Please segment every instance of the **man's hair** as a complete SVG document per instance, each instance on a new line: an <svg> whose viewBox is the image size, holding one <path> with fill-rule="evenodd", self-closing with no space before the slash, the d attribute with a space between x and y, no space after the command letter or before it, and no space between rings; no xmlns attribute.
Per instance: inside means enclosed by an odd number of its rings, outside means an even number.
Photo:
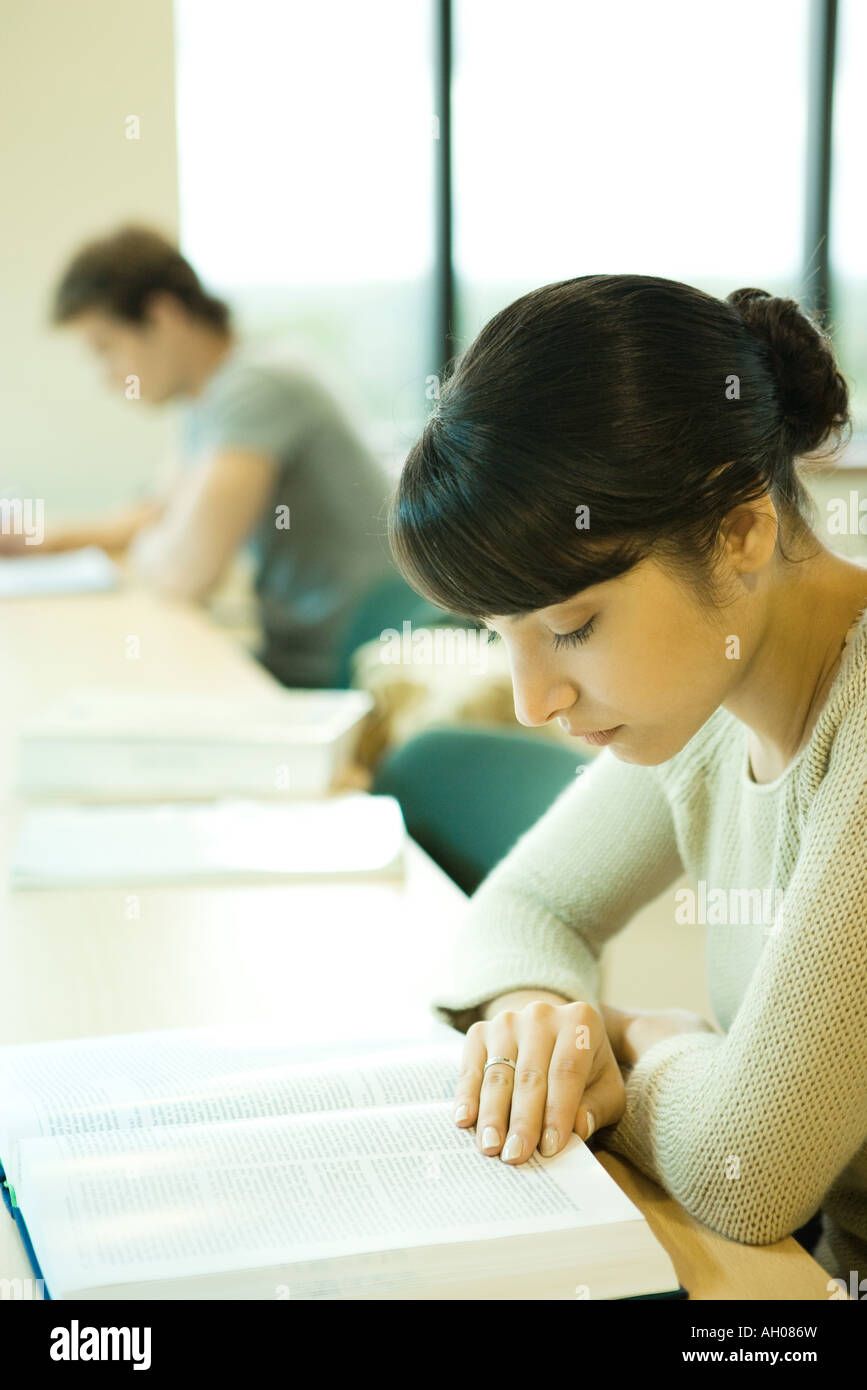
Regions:
<svg viewBox="0 0 867 1390"><path fill-rule="evenodd" d="M68 265L54 292L51 314L53 323L59 325L68 323L87 311L96 310L131 323L140 324L145 320L149 298L156 293L168 293L180 302L192 316L220 330L227 330L231 313L224 302L206 292L193 268L170 241L154 230L134 225L123 227L82 247Z"/></svg>

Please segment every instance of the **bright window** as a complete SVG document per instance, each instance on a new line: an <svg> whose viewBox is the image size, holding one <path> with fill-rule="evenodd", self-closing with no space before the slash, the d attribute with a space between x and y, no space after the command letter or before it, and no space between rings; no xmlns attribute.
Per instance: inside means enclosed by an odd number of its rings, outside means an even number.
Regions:
<svg viewBox="0 0 867 1390"><path fill-rule="evenodd" d="M376 442L389 457L405 453L426 413L425 376L434 369L431 318L434 124L432 98L432 19L428 0L373 0L316 0L315 5L266 0L176 0L177 91L182 248L205 280L235 305L242 326L254 332L291 337L319 361L375 429Z"/></svg>
<svg viewBox="0 0 867 1390"><path fill-rule="evenodd" d="M456 260L462 308L461 340L469 340L493 312L532 287L582 274L630 272L676 278L722 296L742 286L798 295L802 263L807 63L807 0L732 0L723 7L678 0L656 5L643 0L534 0L456 0L456 43L453 100L455 156Z"/></svg>

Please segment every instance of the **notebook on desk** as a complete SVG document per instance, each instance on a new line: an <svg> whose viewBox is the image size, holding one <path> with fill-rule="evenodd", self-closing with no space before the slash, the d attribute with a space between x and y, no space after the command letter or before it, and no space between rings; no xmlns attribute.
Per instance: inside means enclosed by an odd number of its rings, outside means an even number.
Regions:
<svg viewBox="0 0 867 1390"><path fill-rule="evenodd" d="M85 547L66 552L0 558L0 598L43 597L90 593L115 589L118 584L118 571L116 565L104 551L97 547Z"/></svg>
<svg viewBox="0 0 867 1390"><path fill-rule="evenodd" d="M220 881L250 882L329 877L393 878L402 876L405 829L398 801L391 797L349 793L326 800L275 805L238 801L202 805L190 804L44 807L24 813L11 856L10 877L13 888L78 888L133 884L172 884Z"/></svg>
<svg viewBox="0 0 867 1390"><path fill-rule="evenodd" d="M511 1166L477 1151L474 1130L459 1130L450 1119L463 1039L374 1043L306 1049L243 1029L183 1029L0 1048L0 1145L4 1198L47 1297L58 1299L615 1299L685 1297L668 1255L642 1216L576 1134L558 1155Z"/></svg>

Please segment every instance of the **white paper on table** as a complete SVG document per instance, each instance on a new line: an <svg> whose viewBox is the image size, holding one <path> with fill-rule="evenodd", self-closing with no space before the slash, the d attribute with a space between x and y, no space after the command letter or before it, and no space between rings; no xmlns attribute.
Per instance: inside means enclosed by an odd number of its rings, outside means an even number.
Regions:
<svg viewBox="0 0 867 1390"><path fill-rule="evenodd" d="M107 554L98 547L93 546L56 554L18 556L0 558L0 597L49 596L94 592L114 589L118 584L118 569Z"/></svg>
<svg viewBox="0 0 867 1390"><path fill-rule="evenodd" d="M177 882L232 878L399 874L406 831L398 802L392 797L351 793L321 801L273 805L237 800L208 805L160 804L152 806L68 806L32 810L23 816L11 863L12 884L16 887L82 886L130 882Z"/></svg>

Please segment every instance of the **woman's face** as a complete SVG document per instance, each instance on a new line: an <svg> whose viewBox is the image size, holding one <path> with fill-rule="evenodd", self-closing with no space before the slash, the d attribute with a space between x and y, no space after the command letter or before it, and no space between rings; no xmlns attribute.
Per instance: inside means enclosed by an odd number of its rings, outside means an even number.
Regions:
<svg viewBox="0 0 867 1390"><path fill-rule="evenodd" d="M508 650L518 721L534 727L558 719L571 735L615 729L609 745L620 760L643 765L658 765L680 750L715 711L740 676L745 650L749 650L746 591L721 611L705 608L653 560L645 561L619 577L585 589L562 603L523 615L486 619L486 626L500 635Z"/></svg>

